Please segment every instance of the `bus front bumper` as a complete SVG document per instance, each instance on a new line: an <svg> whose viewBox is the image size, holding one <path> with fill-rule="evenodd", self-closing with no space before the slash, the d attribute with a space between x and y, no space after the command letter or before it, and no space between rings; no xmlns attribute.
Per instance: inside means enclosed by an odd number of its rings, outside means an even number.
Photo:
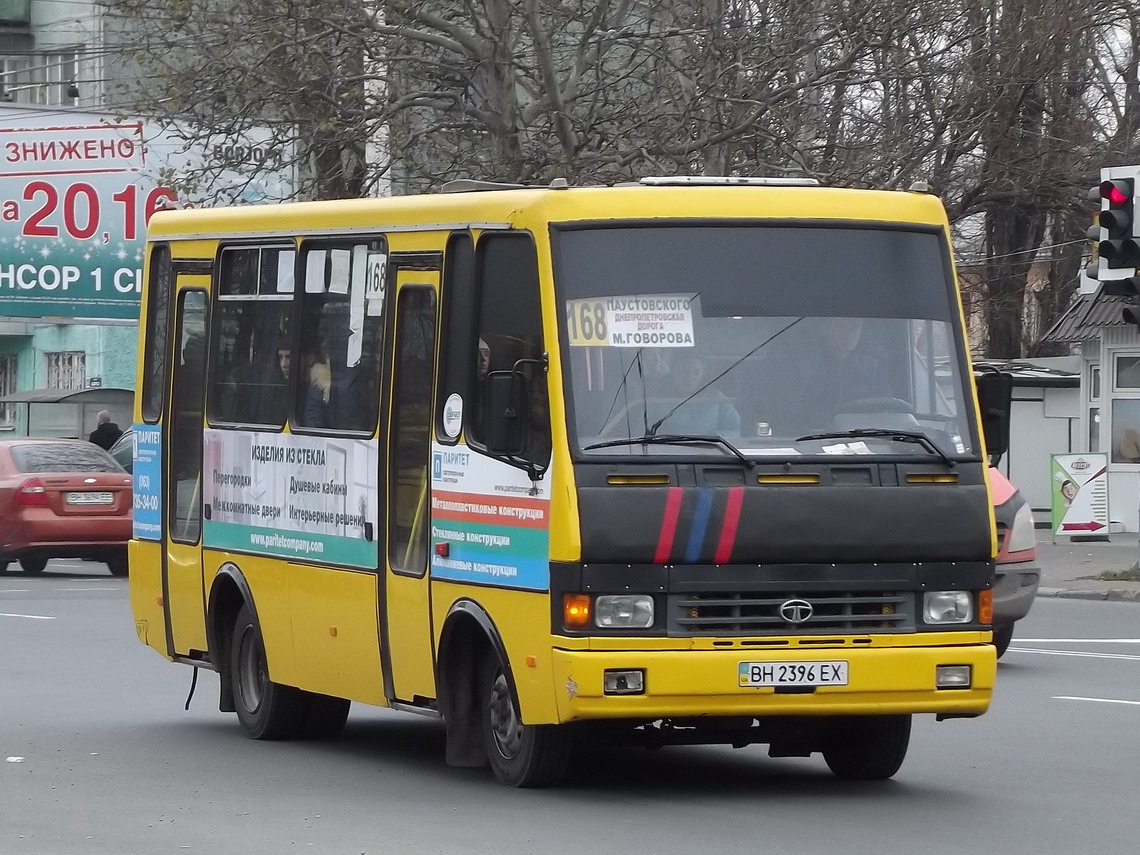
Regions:
<svg viewBox="0 0 1140 855"><path fill-rule="evenodd" d="M849 715L927 713L960 716L981 715L989 706L996 673L995 648L986 642L956 646L922 647L918 646L781 650L736 648L732 650L554 650L553 663L559 722L633 718L649 720L699 716ZM773 688L742 686L743 674L755 663L766 673L797 673L793 666L828 662L824 668L833 676L839 663L846 663L846 684ZM643 691L633 694L606 693L605 672L642 671ZM939 666L969 666L969 686L957 688L938 688L935 681Z"/></svg>

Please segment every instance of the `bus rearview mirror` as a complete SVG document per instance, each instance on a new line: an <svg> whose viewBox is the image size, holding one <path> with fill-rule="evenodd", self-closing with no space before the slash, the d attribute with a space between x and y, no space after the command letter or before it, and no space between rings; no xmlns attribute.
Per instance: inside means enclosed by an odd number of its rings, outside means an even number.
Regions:
<svg viewBox="0 0 1140 855"><path fill-rule="evenodd" d="M1008 450L1009 443L1012 390L1012 377L1008 372L986 371L976 375L976 381L982 426L988 453L996 460Z"/></svg>
<svg viewBox="0 0 1140 855"><path fill-rule="evenodd" d="M484 380L484 397L487 415L486 445L489 452L496 455L521 456L526 450L528 417L527 404L529 400L527 378L513 371L495 371L488 374Z"/></svg>

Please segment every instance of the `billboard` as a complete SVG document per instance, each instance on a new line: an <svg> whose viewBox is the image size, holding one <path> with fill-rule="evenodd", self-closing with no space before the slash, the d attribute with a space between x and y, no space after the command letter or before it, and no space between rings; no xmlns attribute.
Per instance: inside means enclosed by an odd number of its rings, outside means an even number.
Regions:
<svg viewBox="0 0 1140 855"><path fill-rule="evenodd" d="M1051 454L1052 494L1051 508L1053 533L1072 536L1108 534L1110 523L1109 515L1107 454L1099 453Z"/></svg>
<svg viewBox="0 0 1140 855"><path fill-rule="evenodd" d="M22 105L18 108L0 108L0 317L127 320L138 319L146 222L154 211L176 197L175 187L196 186L179 201L194 204L220 199L233 203L281 200L292 194L292 181L266 165L282 160L266 154L268 135L252 134L217 145L193 142L194 135L179 128L76 111L34 110ZM209 163L218 163L219 151L226 160L209 181L194 183L190 176L207 173Z"/></svg>

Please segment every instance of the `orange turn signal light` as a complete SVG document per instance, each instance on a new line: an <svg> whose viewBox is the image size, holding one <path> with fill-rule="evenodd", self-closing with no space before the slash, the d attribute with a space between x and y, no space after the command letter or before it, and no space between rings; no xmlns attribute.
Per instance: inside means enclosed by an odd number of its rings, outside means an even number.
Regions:
<svg viewBox="0 0 1140 855"><path fill-rule="evenodd" d="M992 589L986 589L979 592L978 601L978 612L979 622L986 624L992 624L993 614L993 593Z"/></svg>
<svg viewBox="0 0 1140 855"><path fill-rule="evenodd" d="M591 603L589 594L566 593L563 597L564 626L568 629L584 629L590 627L591 615Z"/></svg>

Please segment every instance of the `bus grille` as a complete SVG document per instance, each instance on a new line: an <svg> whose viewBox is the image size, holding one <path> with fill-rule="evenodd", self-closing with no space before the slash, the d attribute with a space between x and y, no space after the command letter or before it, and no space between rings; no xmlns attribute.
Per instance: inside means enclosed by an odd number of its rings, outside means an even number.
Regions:
<svg viewBox="0 0 1140 855"><path fill-rule="evenodd" d="M913 594L909 592L895 593L844 592L780 593L766 591L762 593L739 592L725 593L675 594L670 596L670 633L685 635L703 634L728 635L783 635L822 632L901 632L914 630ZM790 622L781 615L781 607L792 600L804 601L811 605L811 616L800 622Z"/></svg>

